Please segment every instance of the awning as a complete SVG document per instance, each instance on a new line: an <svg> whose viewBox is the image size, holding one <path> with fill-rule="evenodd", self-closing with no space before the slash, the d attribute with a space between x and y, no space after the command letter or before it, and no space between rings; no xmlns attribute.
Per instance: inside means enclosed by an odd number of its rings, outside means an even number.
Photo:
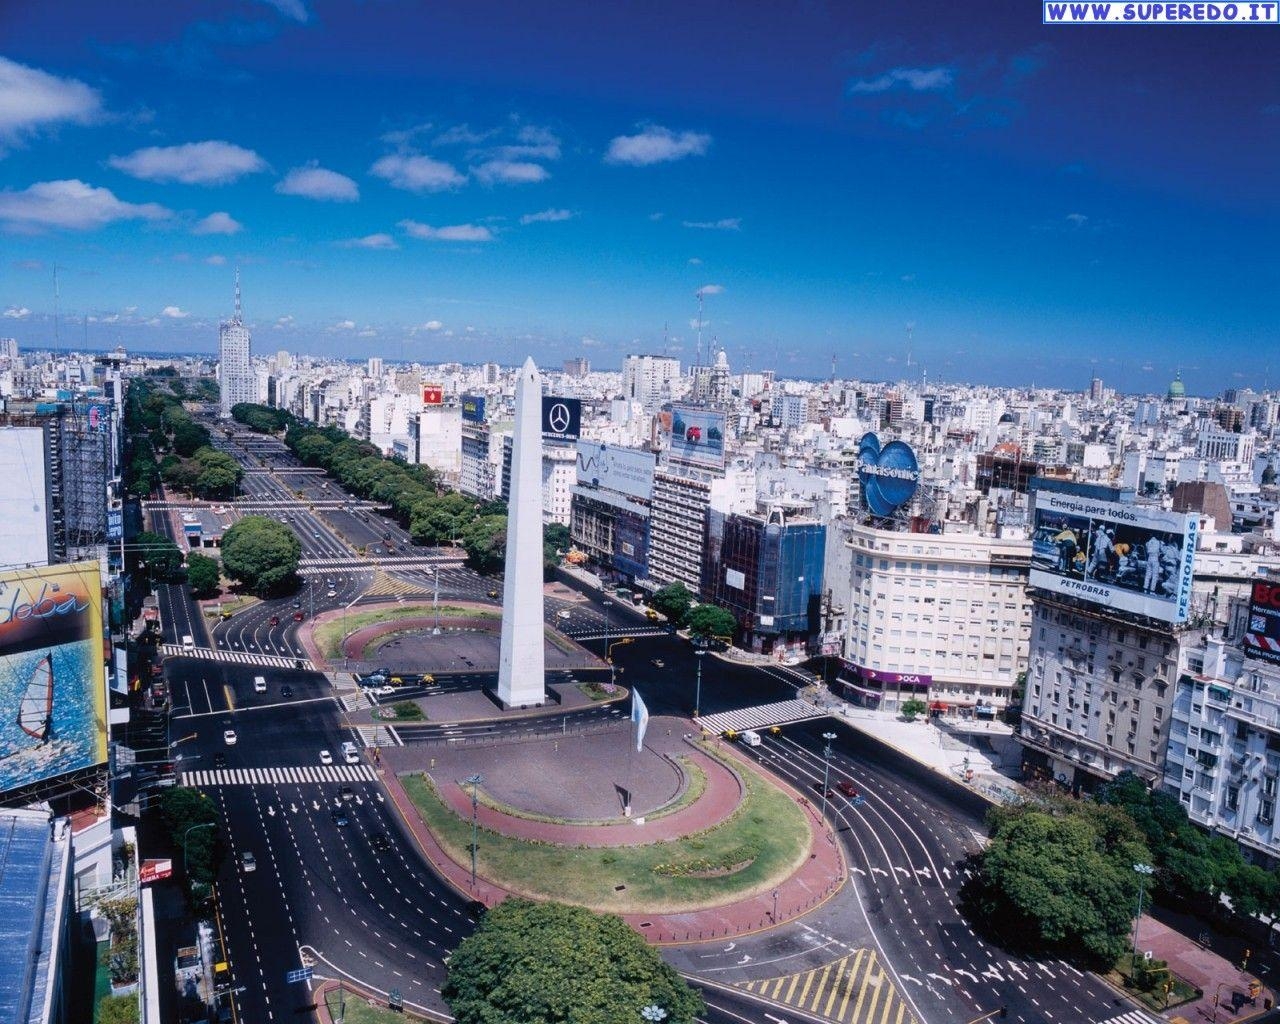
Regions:
<svg viewBox="0 0 1280 1024"><path fill-rule="evenodd" d="M944 702L935 701L929 703L928 708L931 711L945 711L948 709L948 705Z"/></svg>

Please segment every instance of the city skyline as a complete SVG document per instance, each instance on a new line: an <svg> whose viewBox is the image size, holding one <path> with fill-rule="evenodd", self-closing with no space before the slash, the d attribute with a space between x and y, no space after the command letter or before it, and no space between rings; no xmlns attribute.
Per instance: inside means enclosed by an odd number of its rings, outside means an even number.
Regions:
<svg viewBox="0 0 1280 1024"><path fill-rule="evenodd" d="M552 365L576 354L615 368L627 352L663 352L693 363L699 290L704 293L704 352L723 344L735 370L771 368L788 377L842 377L930 380L1084 388L1093 372L1126 393L1160 393L1178 370L1196 394L1268 382L1257 355L1276 343L1275 138L1280 94L1257 33L1147 29L1138 49L1127 31L1050 29L1013 3L992 8L979 23L939 4L848 15L821 7L767 13L711 4L629 14L563 6L547 17L449 6L433 12L285 1L150 12L145 20L73 5L79 28L71 40L39 9L0 13L0 332L30 349L53 344L54 266L58 271L61 345L212 354L231 303L233 266L241 265L255 350L426 362L536 359Z"/></svg>

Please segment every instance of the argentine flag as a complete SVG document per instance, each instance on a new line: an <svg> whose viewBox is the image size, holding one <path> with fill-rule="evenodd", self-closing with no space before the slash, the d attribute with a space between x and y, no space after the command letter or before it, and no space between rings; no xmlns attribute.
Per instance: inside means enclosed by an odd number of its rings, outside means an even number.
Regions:
<svg viewBox="0 0 1280 1024"><path fill-rule="evenodd" d="M633 688L632 693L632 703L631 720L636 726L636 752L642 752L644 738L649 720L649 713L638 691Z"/></svg>

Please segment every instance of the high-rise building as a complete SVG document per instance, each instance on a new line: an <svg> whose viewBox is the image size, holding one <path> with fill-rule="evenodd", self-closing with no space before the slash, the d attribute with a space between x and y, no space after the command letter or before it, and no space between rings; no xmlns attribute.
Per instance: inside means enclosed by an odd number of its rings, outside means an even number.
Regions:
<svg viewBox="0 0 1280 1024"><path fill-rule="evenodd" d="M235 291L235 306L233 318L220 324L219 335L219 361L220 413L223 418L230 418L232 406L237 404L257 401L256 381L251 362L251 342L249 329L243 324L241 306L239 274L237 269Z"/></svg>
<svg viewBox="0 0 1280 1024"><path fill-rule="evenodd" d="M590 364L588 359L584 357L576 357L564 361L562 370L565 375L579 378L587 376L590 372Z"/></svg>
<svg viewBox="0 0 1280 1024"><path fill-rule="evenodd" d="M382 357L370 357L367 362L367 372L369 377L376 379L383 377L384 363Z"/></svg>
<svg viewBox="0 0 1280 1024"><path fill-rule="evenodd" d="M672 383L680 378L680 362L677 358L655 355L627 355L623 367L623 394L624 398L642 403L646 410L652 412L661 402L671 398Z"/></svg>

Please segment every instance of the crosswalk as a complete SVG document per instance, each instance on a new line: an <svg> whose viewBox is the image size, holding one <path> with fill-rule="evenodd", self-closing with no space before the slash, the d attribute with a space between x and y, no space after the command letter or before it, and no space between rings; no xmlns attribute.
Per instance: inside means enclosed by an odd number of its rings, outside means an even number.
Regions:
<svg viewBox="0 0 1280 1024"><path fill-rule="evenodd" d="M339 782L371 782L377 780L377 773L371 765L347 765L284 767L256 769L225 769L203 770L180 773L182 785L204 788L245 785L317 784Z"/></svg>
<svg viewBox="0 0 1280 1024"><path fill-rule="evenodd" d="M371 702L368 693L364 688L359 688L356 692L340 695L340 701L345 711L349 713L370 708Z"/></svg>
<svg viewBox="0 0 1280 1024"><path fill-rule="evenodd" d="M628 637L642 637L664 635L667 631L665 627L639 627L629 628L624 626L606 631L596 628L579 632L565 632L565 635L576 641L586 641L606 639L613 640Z"/></svg>
<svg viewBox="0 0 1280 1024"><path fill-rule="evenodd" d="M163 644L159 649L164 656L184 656L237 664L257 665L274 668L297 668L300 661L302 669L314 670L314 663L307 658L252 652L217 650L205 647L187 647L176 644Z"/></svg>
<svg viewBox="0 0 1280 1024"><path fill-rule="evenodd" d="M1108 1019L1099 1024L1165 1024L1162 1019L1143 1010L1135 1009Z"/></svg>
<svg viewBox="0 0 1280 1024"><path fill-rule="evenodd" d="M881 966L874 950L859 949L843 957L814 969L780 977L738 983L738 987L778 1003L843 1024L916 1024L916 1017L909 1010L890 977Z"/></svg>
<svg viewBox="0 0 1280 1024"><path fill-rule="evenodd" d="M825 712L809 703L794 699L703 716L696 720L701 728L715 734L730 730L737 731L766 729L773 726L825 717Z"/></svg>

